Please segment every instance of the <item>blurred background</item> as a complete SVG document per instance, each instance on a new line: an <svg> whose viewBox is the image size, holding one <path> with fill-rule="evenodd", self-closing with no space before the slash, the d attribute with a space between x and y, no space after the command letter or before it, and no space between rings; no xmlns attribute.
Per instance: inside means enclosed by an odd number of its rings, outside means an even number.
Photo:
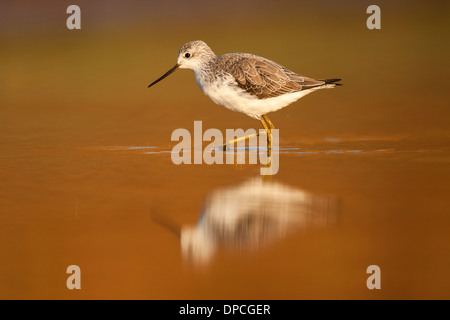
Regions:
<svg viewBox="0 0 450 320"><path fill-rule="evenodd" d="M249 1L58 1L1 1L0 9L0 299L371 299L450 298L449 215L450 168L449 137L449 21L450 5L442 1ZM150 217L154 211L180 226L197 224L206 199L219 190L237 187L259 175L259 165L174 165L170 158L172 130L184 127L192 132L194 120L202 120L205 128L259 128L260 122L216 105L201 93L190 70L180 70L149 90L147 86L175 64L180 45L191 40L204 40L218 55L230 52L248 52L268 58L311 78L342 78L343 87L315 92L269 117L280 132L280 144L289 151L281 153L279 174L264 179L270 188L275 183L318 199L333 199L337 203L331 228L301 228L260 249L238 250L222 248L201 269L182 259L180 239ZM72 264L81 266L82 290L66 289L66 267ZM381 267L382 290L368 290L366 268L373 263ZM81 30L68 30L66 8L73 3L81 7ZM381 9L381 30L368 30L366 7L376 3Z"/></svg>

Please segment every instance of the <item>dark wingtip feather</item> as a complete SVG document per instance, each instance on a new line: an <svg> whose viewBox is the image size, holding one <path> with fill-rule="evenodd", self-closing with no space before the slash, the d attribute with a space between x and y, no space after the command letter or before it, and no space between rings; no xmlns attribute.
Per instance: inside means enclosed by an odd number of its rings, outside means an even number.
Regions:
<svg viewBox="0 0 450 320"><path fill-rule="evenodd" d="M343 85L339 83L335 83L337 82L341 80L342 79L325 79L320 81L324 81L326 83L324 84L328 84Z"/></svg>

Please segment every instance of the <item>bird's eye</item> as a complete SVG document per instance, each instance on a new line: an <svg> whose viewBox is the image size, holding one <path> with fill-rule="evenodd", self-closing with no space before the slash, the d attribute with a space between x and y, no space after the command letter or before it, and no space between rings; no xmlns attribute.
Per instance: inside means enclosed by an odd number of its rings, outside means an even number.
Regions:
<svg viewBox="0 0 450 320"><path fill-rule="evenodd" d="M190 58L191 56L191 54L190 53L186 53L185 56L186 58Z"/></svg>

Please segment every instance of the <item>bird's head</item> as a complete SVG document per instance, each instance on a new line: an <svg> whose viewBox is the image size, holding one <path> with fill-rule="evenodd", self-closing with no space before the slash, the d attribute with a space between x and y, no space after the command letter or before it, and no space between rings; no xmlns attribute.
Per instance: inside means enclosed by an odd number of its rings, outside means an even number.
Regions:
<svg viewBox="0 0 450 320"><path fill-rule="evenodd" d="M202 66L206 62L215 57L214 53L206 43L200 40L192 41L185 44L180 48L178 56L177 63L180 69L190 69L194 71Z"/></svg>
<svg viewBox="0 0 450 320"><path fill-rule="evenodd" d="M172 67L169 71L149 85L149 88L169 75L178 69L190 69L195 71L199 69L207 62L216 57L214 53L206 43L200 40L192 41L186 43L180 48L176 65Z"/></svg>

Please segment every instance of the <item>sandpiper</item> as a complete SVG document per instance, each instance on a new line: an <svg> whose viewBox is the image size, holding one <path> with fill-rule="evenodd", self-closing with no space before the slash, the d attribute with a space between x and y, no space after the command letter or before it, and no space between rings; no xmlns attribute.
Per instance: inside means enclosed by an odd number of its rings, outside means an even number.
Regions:
<svg viewBox="0 0 450 320"><path fill-rule="evenodd" d="M248 53L230 53L217 56L205 42L198 40L185 43L179 50L177 62L171 69L147 87L151 87L178 69L190 69L194 71L196 81L203 93L217 104L234 111L242 112L253 118L260 120L267 133L268 146L271 147L271 131L274 127L267 114L283 108L315 90L334 87L340 79L331 79L317 80L300 75L268 59Z"/></svg>

